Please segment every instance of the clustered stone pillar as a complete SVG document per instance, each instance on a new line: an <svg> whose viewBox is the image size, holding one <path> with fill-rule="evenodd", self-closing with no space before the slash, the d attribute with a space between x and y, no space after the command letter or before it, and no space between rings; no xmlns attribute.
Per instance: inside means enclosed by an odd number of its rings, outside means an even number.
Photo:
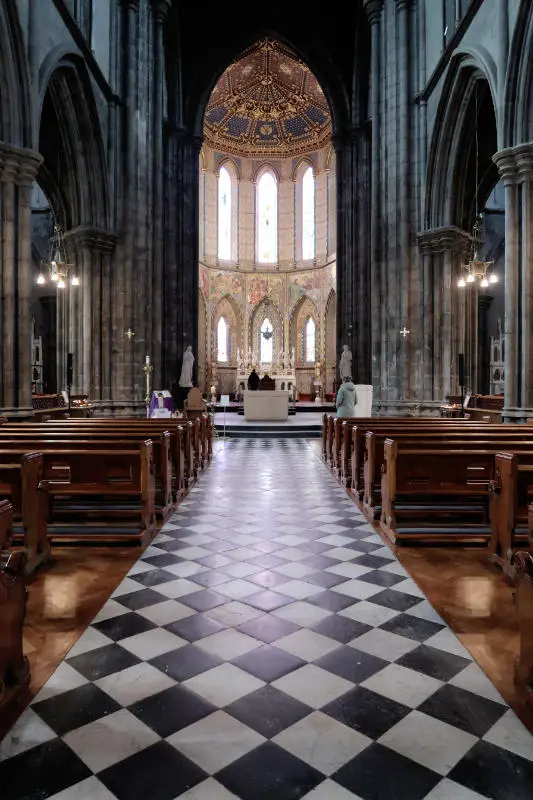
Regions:
<svg viewBox="0 0 533 800"><path fill-rule="evenodd" d="M0 349L2 376L0 391L1 413L12 418L24 418L32 415L31 390L31 326L30 303L32 279L30 257L31 253L30 208L32 183L42 160L41 156L31 151L0 143L0 220L1 344Z"/></svg>
<svg viewBox="0 0 533 800"><path fill-rule="evenodd" d="M503 415L503 420L520 422L533 415L533 377L531 373L531 357L533 353L533 143L528 143L503 150L494 156L505 190L505 323L504 330L505 352L505 397Z"/></svg>
<svg viewBox="0 0 533 800"><path fill-rule="evenodd" d="M382 367L381 358L381 332L384 328L382 318L384 307L382 300L383 287L385 283L381 274L382 266L380 248L380 206L381 186L380 159L381 137L380 115L381 63L381 18L384 0L365 0L365 9L371 28L371 119L372 129L371 152L371 177L370 248L371 260L370 264L372 317L371 323L372 335L372 382L376 390L380 391Z"/></svg>

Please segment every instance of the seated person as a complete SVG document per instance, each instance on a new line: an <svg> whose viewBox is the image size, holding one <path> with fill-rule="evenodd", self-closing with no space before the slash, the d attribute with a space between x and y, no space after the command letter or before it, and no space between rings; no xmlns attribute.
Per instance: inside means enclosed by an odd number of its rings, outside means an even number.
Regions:
<svg viewBox="0 0 533 800"><path fill-rule="evenodd" d="M248 379L248 391L257 391L259 387L260 380L254 368L251 373Z"/></svg>
<svg viewBox="0 0 533 800"><path fill-rule="evenodd" d="M357 402L356 389L351 377L344 377L343 382L338 391L336 400L337 416L343 418L350 418L354 416L355 410L355 406Z"/></svg>
<svg viewBox="0 0 533 800"><path fill-rule="evenodd" d="M239 403L242 403L244 399L244 392L245 386L243 382L240 382L238 390L235 396L235 401Z"/></svg>

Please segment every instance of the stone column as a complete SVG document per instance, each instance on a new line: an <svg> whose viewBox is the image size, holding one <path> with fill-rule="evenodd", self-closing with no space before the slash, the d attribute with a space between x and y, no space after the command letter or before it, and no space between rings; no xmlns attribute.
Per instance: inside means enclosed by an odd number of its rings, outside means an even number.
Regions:
<svg viewBox="0 0 533 800"><path fill-rule="evenodd" d="M153 297L151 345L153 360L153 386L161 385L162 328L163 320L163 300L162 295L164 259L164 243L163 239L164 223L164 176L163 139L164 81L164 23L171 6L171 0L152 0L154 27L154 90L153 113L153 158L154 192L153 249Z"/></svg>
<svg viewBox="0 0 533 800"><path fill-rule="evenodd" d="M380 181L381 177L380 164L381 131L380 120L381 59L380 55L381 33L381 19L383 0L365 0L364 6L371 28L371 88L370 109L372 129L371 152L371 197L370 226L370 269L372 316L371 324L372 330L372 381L376 392L381 385L382 372L381 335L382 296L380 238Z"/></svg>
<svg viewBox="0 0 533 800"><path fill-rule="evenodd" d="M503 415L503 420L515 420L519 399L520 366L519 359L520 328L519 311L519 264L518 197L517 174L514 151L510 149L496 154L494 160L498 167L505 189L505 322L504 326L505 348L505 397Z"/></svg>
<svg viewBox="0 0 533 800"><path fill-rule="evenodd" d="M163 283L165 328L163 334L164 347L163 352L163 384L169 386L178 381L181 368L182 355L188 345L192 345L194 354L198 356L198 283L199 261L198 222L199 154L201 147L201 139L192 135L183 127L169 128L167 143L167 219L166 224L167 236L167 260Z"/></svg>
<svg viewBox="0 0 533 800"><path fill-rule="evenodd" d="M533 143L517 146L515 152L516 165L521 186L521 292L521 351L520 355L521 389L520 406L527 411L527 416L532 416L533 408L533 261Z"/></svg>
<svg viewBox="0 0 533 800"><path fill-rule="evenodd" d="M487 294L478 294L478 343L477 374L477 392L481 394L490 394L490 346L488 330L488 314L493 297Z"/></svg>
<svg viewBox="0 0 533 800"><path fill-rule="evenodd" d="M32 183L42 160L41 156L32 151L14 147L0 142L0 280L1 302L0 306L2 338L0 349L2 369L2 382L0 388L0 401L1 413L12 418L24 418L32 415L31 391L31 326L30 303L32 281L31 260L31 233L30 229L31 213L30 203Z"/></svg>

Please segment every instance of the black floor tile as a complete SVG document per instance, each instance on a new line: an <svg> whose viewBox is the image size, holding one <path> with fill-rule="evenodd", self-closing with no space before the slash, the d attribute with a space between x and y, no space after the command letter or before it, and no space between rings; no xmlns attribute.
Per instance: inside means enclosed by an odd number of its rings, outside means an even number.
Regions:
<svg viewBox="0 0 533 800"><path fill-rule="evenodd" d="M91 776L91 772L72 750L60 739L54 739L31 749L0 764L0 797L4 800L44 800Z"/></svg>
<svg viewBox="0 0 533 800"><path fill-rule="evenodd" d="M205 572L201 572L193 575L188 579L204 587L215 587L229 581L229 577L223 573L215 570L206 570Z"/></svg>
<svg viewBox="0 0 533 800"><path fill-rule="evenodd" d="M319 541L311 541L299 545L299 549L312 553L316 554L320 554L330 549L332 546Z"/></svg>
<svg viewBox="0 0 533 800"><path fill-rule="evenodd" d="M423 644L417 648L398 659L396 663L442 681L449 681L462 670L472 663L468 660Z"/></svg>
<svg viewBox="0 0 533 800"><path fill-rule="evenodd" d="M400 614L400 615L388 621L381 626L382 629L405 637L416 641L423 642L443 629L444 626L434 622L418 618L408 614Z"/></svg>
<svg viewBox="0 0 533 800"><path fill-rule="evenodd" d="M176 576L171 572L166 571L162 568L159 568L141 573L131 576L132 579L146 587L156 586L167 582L176 580Z"/></svg>
<svg viewBox="0 0 533 800"><path fill-rule="evenodd" d="M348 790L366 800L414 800L422 800L441 779L440 775L378 744L374 743L333 775L333 780Z"/></svg>
<svg viewBox="0 0 533 800"><path fill-rule="evenodd" d="M128 637L142 633L157 627L154 623L134 612L130 612L125 614L105 620L99 623L95 623L93 627L103 633L115 642Z"/></svg>
<svg viewBox="0 0 533 800"><path fill-rule="evenodd" d="M321 709L325 713L342 723L373 739L377 739L407 715L411 709L394 701L377 694L363 687L357 687L346 694L340 697Z"/></svg>
<svg viewBox="0 0 533 800"><path fill-rule="evenodd" d="M130 711L159 735L164 738L202 719L217 710L212 704L182 686L175 686L142 700L129 707Z"/></svg>
<svg viewBox="0 0 533 800"><path fill-rule="evenodd" d="M357 578L359 581L366 582L388 588L406 579L404 577L380 570L374 570L370 572L360 576Z"/></svg>
<svg viewBox="0 0 533 800"><path fill-rule="evenodd" d="M257 573L251 576L250 580L255 583L268 589L273 589L278 585L287 581L288 580L287 576L271 571L263 571L265 572Z"/></svg>
<svg viewBox="0 0 533 800"><path fill-rule="evenodd" d="M71 690L34 704L32 709L54 732L60 736L115 712L121 708L119 704L103 691L93 684L87 684L78 688Z"/></svg>
<svg viewBox="0 0 533 800"><path fill-rule="evenodd" d="M306 576L306 581L322 587L325 589L329 589L349 580L345 577L333 573L317 571Z"/></svg>
<svg viewBox="0 0 533 800"><path fill-rule="evenodd" d="M223 663L223 660L208 653L193 644L189 644L176 650L159 656L149 662L164 673L168 675L175 680L182 682L202 673Z"/></svg>
<svg viewBox="0 0 533 800"><path fill-rule="evenodd" d="M360 683L373 675L377 672L386 667L389 663L377 657L357 650L352 647L344 646L337 649L314 662L315 665L346 679L354 683Z"/></svg>
<svg viewBox="0 0 533 800"><path fill-rule="evenodd" d="M421 598L410 595L391 589L386 589L372 596L371 602L401 612L413 607L421 602Z"/></svg>
<svg viewBox="0 0 533 800"><path fill-rule="evenodd" d="M335 592L328 590L322 592L309 598L308 602L321 608L334 612L338 612L354 604L354 598Z"/></svg>
<svg viewBox="0 0 533 800"><path fill-rule="evenodd" d="M142 558L145 562L160 568L184 562L185 560L171 553L158 555L152 557Z"/></svg>
<svg viewBox="0 0 533 800"><path fill-rule="evenodd" d="M228 602L228 598L225 596L210 590L202 590L179 598L179 602L180 602L200 612L210 610Z"/></svg>
<svg viewBox="0 0 533 800"><path fill-rule="evenodd" d="M189 543L185 542L178 538L174 538L170 541L157 544L157 547L170 553L174 553L178 555L180 550L185 549L191 546Z"/></svg>
<svg viewBox="0 0 533 800"><path fill-rule="evenodd" d="M438 690L420 706L418 710L441 720L476 736L482 737L489 729L506 711L505 706L460 688L447 684Z"/></svg>
<svg viewBox="0 0 533 800"><path fill-rule="evenodd" d="M380 548L384 545L371 542L367 542L362 540L358 540L348 544L343 545L343 546L358 552L363 553L371 553ZM405 578L400 578L401 581Z"/></svg>
<svg viewBox="0 0 533 800"><path fill-rule="evenodd" d="M448 777L452 780L467 787L473 791L494 800L530 800L533 796L533 763L521 757L487 742L480 741L473 747L451 772Z"/></svg>
<svg viewBox="0 0 533 800"><path fill-rule="evenodd" d="M68 659L68 663L72 666L86 678L91 681L95 681L112 673L120 671L136 664L141 660L134 655L117 644L110 644Z"/></svg>
<svg viewBox="0 0 533 800"><path fill-rule="evenodd" d="M165 741L158 743L124 760L100 773L98 777L107 788L120 800L172 800L204 780L208 775Z"/></svg>
<svg viewBox="0 0 533 800"><path fill-rule="evenodd" d="M380 556L376 556L371 554L365 554L365 555L358 557L354 559L354 563L369 567L376 569L387 565L391 563L390 559L384 558Z"/></svg>
<svg viewBox="0 0 533 800"><path fill-rule="evenodd" d="M243 723L266 737L271 738L311 713L312 709L295 699L271 686L267 685L229 705L225 710Z"/></svg>
<svg viewBox="0 0 533 800"><path fill-rule="evenodd" d="M313 554L303 560L302 563L317 570L324 570L329 567L337 565L339 563L337 559L328 558L326 554L323 555L319 554Z"/></svg>
<svg viewBox="0 0 533 800"><path fill-rule="evenodd" d="M299 800L325 779L320 772L271 742L267 742L224 769L216 776L218 781L242 800Z"/></svg>
<svg viewBox="0 0 533 800"><path fill-rule="evenodd" d="M160 594L147 587L146 589L131 593L126 595L122 595L118 598L117 598L121 605L123 605L133 611L138 610L163 601L165 598Z"/></svg>
<svg viewBox="0 0 533 800"><path fill-rule="evenodd" d="M277 617L266 614L263 616L242 624L238 628L238 630L257 639L269 644L300 629L295 624Z"/></svg>
<svg viewBox="0 0 533 800"><path fill-rule="evenodd" d="M207 636L218 632L227 627L203 614L196 614L186 618L169 624L164 627L171 632L191 642L194 642Z"/></svg>
<svg viewBox="0 0 533 800"><path fill-rule="evenodd" d="M232 663L249 673L266 682L273 682L297 668L304 666L306 662L293 655L273 646L266 644L236 659Z"/></svg>
<svg viewBox="0 0 533 800"><path fill-rule="evenodd" d="M371 626L365 624L336 614L332 614L310 627L315 631L345 644L362 635L372 629Z"/></svg>

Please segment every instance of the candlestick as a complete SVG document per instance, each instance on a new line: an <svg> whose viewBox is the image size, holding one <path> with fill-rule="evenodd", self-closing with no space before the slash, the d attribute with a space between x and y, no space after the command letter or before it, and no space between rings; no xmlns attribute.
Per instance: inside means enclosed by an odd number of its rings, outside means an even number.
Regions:
<svg viewBox="0 0 533 800"><path fill-rule="evenodd" d="M146 355L146 365L150 365L150 356L148 355Z"/></svg>

